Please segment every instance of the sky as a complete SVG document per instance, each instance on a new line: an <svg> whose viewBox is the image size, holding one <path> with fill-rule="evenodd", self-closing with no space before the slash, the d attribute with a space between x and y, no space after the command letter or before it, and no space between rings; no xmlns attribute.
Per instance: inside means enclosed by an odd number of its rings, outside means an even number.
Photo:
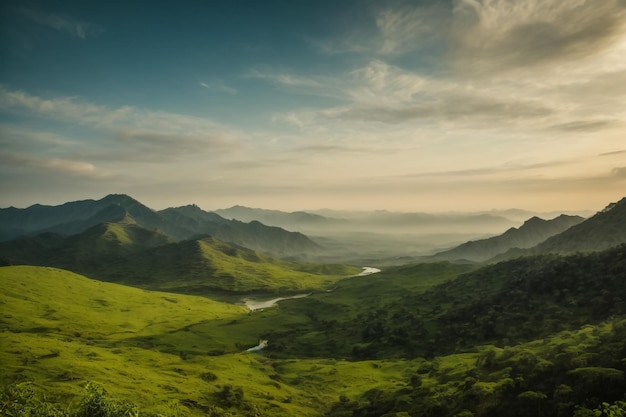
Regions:
<svg viewBox="0 0 626 417"><path fill-rule="evenodd" d="M538 211L598 210L626 195L626 0L475 0L385 1L352 0L246 1L28 1L6 0L0 3L0 207L26 207L36 203L54 205L76 200L99 199L110 193L126 193L155 210L195 203L206 211L238 205L288 211L326 208L339 209L443 212L519 208Z"/></svg>

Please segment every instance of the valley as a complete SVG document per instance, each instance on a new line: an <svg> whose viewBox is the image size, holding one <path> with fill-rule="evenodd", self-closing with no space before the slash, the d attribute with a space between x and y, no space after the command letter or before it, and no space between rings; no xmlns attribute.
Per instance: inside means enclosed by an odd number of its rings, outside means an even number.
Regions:
<svg viewBox="0 0 626 417"><path fill-rule="evenodd" d="M230 219L192 206L155 212L128 196L113 195L97 201L87 200L54 207L36 206L37 216L29 209L0 209L0 306L1 415L84 416L97 408L108 416L136 415L147 416L560 416L625 415L626 404L626 198L589 217L557 214L551 221L530 216L520 223L478 216L398 216L386 213L340 220L312 214L261 213L257 219ZM323 234L324 226L373 221L373 216L389 241L370 241L370 252L358 253L337 225L336 233ZM387 252L402 222L417 222L416 217L432 224L418 233L439 235L425 251ZM458 233L470 233L472 238L455 246L435 249L456 222ZM245 352L265 339L268 347L256 352ZM413 225L393 244L399 247L407 235ZM290 231L277 224L287 216ZM298 221L309 222L309 226L297 231ZM308 236L315 229L319 238Z"/></svg>

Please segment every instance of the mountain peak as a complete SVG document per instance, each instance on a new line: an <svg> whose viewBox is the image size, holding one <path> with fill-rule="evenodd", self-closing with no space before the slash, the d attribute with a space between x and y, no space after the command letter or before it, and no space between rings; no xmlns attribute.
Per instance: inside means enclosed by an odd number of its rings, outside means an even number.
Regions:
<svg viewBox="0 0 626 417"><path fill-rule="evenodd" d="M129 196L125 194L109 194L100 200L100 202L117 204L119 205L123 205L131 203L132 204L141 204L136 200Z"/></svg>
<svg viewBox="0 0 626 417"><path fill-rule="evenodd" d="M625 197L620 200L616 202L613 202L607 205L604 209L600 211L602 213L607 212L614 209L618 207L626 207L626 197Z"/></svg>
<svg viewBox="0 0 626 417"><path fill-rule="evenodd" d="M525 221L522 227L525 226L534 225L543 224L547 221L536 216L534 216Z"/></svg>

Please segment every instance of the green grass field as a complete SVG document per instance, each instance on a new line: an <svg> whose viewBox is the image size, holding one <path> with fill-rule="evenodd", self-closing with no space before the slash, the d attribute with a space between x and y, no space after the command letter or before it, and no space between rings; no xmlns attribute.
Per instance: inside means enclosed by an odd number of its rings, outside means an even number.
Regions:
<svg viewBox="0 0 626 417"><path fill-rule="evenodd" d="M214 394L227 384L244 389L244 399L263 411L263 415L288 415L311 416L320 415L328 403L337 400L339 392L352 397L373 386L391 387L400 382L405 368L393 363L373 366L373 363L324 360L273 360L262 354L243 354L244 349L255 345L263 334L273 330L298 327L300 318L276 322L281 310L277 308L251 314L244 307L210 300L206 298L148 291L89 279L67 271L42 267L18 266L0 268L0 304L2 308L0 342L1 383L5 386L14 382L31 381L50 401L74 405L85 392L81 387L90 381L103 386L113 397L134 402L142 409L152 413L205 415L207 406L215 402Z"/></svg>
<svg viewBox="0 0 626 417"><path fill-rule="evenodd" d="M325 343L344 336L340 329L319 330L319 324L334 317L347 321L369 309L384 305L405 291L417 294L472 268L467 266L434 264L402 268L371 276L343 280L330 292L319 292L307 298L282 302L278 307L251 313L245 307L200 297L152 291L92 280L68 271L47 267L16 266L0 268L0 385L4 388L29 381L41 397L66 409L76 408L86 393L85 387L91 383L103 387L113 399L135 402L143 415L180 416L350 416L353 410L369 410L367 416L382 415L392 410L408 410L389 415L406 416L410 410L426 410L457 413L470 406L477 415L508 401L523 412L535 409L541 401L561 401L558 390L582 397L599 384L614 390L622 388L624 376L614 352L623 352L626 320L614 320L512 346L474 346L461 353L427 358L348 361L335 356ZM270 346L259 354L244 352L267 336ZM315 358L313 349L327 349ZM562 402L572 411L574 402Z"/></svg>

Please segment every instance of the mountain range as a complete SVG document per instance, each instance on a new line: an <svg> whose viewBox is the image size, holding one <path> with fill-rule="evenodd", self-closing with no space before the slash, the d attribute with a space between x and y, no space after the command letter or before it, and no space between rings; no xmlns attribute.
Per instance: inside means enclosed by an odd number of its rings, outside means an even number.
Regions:
<svg viewBox="0 0 626 417"><path fill-rule="evenodd" d="M440 252L430 258L433 260L438 260L484 262L513 248L523 249L530 248L539 244L549 238L565 231L571 227L583 222L585 219L579 216L561 215L551 220L545 220L535 216L524 222L522 226L518 228L511 228L502 234L489 238L476 241L470 241L449 250Z"/></svg>
<svg viewBox="0 0 626 417"><path fill-rule="evenodd" d="M548 220L533 217L499 235L467 242L422 262L390 267L374 275L356 276L361 267L295 262L205 234L222 224L249 240L263 243L266 233L288 238L292 233L257 222L232 221L192 205L159 211L149 209L127 196L108 196L109 205L90 200L53 207L0 211L0 228L5 234L23 233L0 243L0 264L15 264L0 267L0 338L6 348L0 350L0 360L6 372L0 374L0 402L10 415L72 416L105 415L91 410L81 414L58 411L50 402L69 410L72 404L107 407L119 406L104 394L141 404L142 414L171 416L247 415L332 417L347 416L547 416L620 415L626 412L626 314L624 277L626 266L626 197L586 219L564 215ZM263 297L284 299L276 307L251 311L241 304L242 297ZM79 395L93 383L104 387L81 402ZM255 353L245 353L260 340L270 340L267 348ZM107 415L138 415L136 409ZM44 400L32 396L36 389Z"/></svg>
<svg viewBox="0 0 626 417"><path fill-rule="evenodd" d="M86 200L70 202L57 206L34 205L24 209L11 208L0 209L0 241L8 241L19 237L39 235L46 232L70 235L81 233L94 226L104 223L116 223L120 222L133 223L142 228L161 233L173 241L179 241L202 235L210 235L224 241L280 256L292 256L304 253L314 253L320 250L320 246L301 233L286 231L280 228L267 226L255 221L248 223L226 219L215 213L207 212L194 205L172 208L156 211L149 208L127 195L111 194L99 200Z"/></svg>

